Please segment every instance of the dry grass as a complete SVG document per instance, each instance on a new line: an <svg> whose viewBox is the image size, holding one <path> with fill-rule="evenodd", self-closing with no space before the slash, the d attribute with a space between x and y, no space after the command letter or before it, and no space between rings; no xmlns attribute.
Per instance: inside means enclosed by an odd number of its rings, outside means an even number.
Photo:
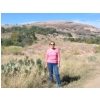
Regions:
<svg viewBox="0 0 100 100"><path fill-rule="evenodd" d="M9 54L20 55L24 55L23 51L22 53L23 49L24 48L17 46L7 46L9 47L2 46L1 50L2 48L1 52L2 50L2 54Z"/></svg>
<svg viewBox="0 0 100 100"><path fill-rule="evenodd" d="M63 80L64 83L65 81L66 85L63 87L83 87L85 83L88 79L93 78L95 75L100 73L99 70L100 72L100 68L98 67L100 64L99 60L100 58L100 54L95 54L92 56L97 58L95 59L97 60L91 61L88 59L91 58L91 55L89 56L90 55L86 56L88 55L82 56L70 56L66 58L65 57L61 63L61 67L62 65L61 70L61 76Z"/></svg>
<svg viewBox="0 0 100 100"><path fill-rule="evenodd" d="M61 64L60 69L59 69L62 82L65 88L73 87L71 88L78 87L84 87L85 84L87 80L94 77L95 75L100 74L100 57L100 53L94 53L94 51L95 45L91 45L82 43L77 43L65 42L61 41L63 40L59 41L57 39L56 43L58 48L61 47L60 49L61 53ZM19 74L15 76L9 76L1 75L1 87L5 87L5 88L9 87L14 88L14 87L19 88L37 88L35 87L44 88L49 87L48 73L46 73L45 77L43 77L40 75L36 73L36 69L34 68L33 68L30 73L29 75L23 74ZM23 53L24 51L25 55L15 55L11 54L7 55L1 55L2 63L3 64L8 63L10 60L15 59L22 59L27 55L31 58L39 58L43 60L45 59L45 53L47 48L48 50L48 44L45 44L43 40L41 43L38 43L31 46L23 49ZM56 88L57 87L55 83L52 87L52 88ZM93 59L94 58L96 59Z"/></svg>

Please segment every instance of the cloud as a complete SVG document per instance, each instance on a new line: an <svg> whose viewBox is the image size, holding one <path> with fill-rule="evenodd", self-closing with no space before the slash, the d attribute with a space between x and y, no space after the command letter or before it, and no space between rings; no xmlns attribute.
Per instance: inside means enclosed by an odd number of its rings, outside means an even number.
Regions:
<svg viewBox="0 0 100 100"><path fill-rule="evenodd" d="M88 21L75 20L72 22L75 22L87 24L91 25L95 27L100 28L100 20Z"/></svg>
<svg viewBox="0 0 100 100"><path fill-rule="evenodd" d="M73 22L76 22L86 24L91 25L95 27L100 28L100 20L89 21L85 20L86 21L78 20L73 20ZM29 24L38 22L40 21L32 21L30 22L24 22L19 24ZM41 20L41 22L42 22L42 21Z"/></svg>
<svg viewBox="0 0 100 100"><path fill-rule="evenodd" d="M38 21L32 21L30 22L23 22L18 24L27 24L36 23Z"/></svg>

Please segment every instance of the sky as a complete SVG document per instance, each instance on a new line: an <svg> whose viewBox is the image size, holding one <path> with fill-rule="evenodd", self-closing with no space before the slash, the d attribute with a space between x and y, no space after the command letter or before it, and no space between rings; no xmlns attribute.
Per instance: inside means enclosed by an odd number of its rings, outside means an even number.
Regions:
<svg viewBox="0 0 100 100"><path fill-rule="evenodd" d="M50 21L55 20L62 20L75 22L84 23L94 26L98 28L100 28L100 13L1 13L1 22L2 26L4 24L24 24L36 22Z"/></svg>

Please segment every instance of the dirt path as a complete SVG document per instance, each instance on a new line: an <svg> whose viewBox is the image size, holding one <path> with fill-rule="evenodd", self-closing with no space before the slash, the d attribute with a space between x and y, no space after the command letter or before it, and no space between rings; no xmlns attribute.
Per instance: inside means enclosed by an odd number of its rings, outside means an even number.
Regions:
<svg viewBox="0 0 100 100"><path fill-rule="evenodd" d="M83 87L86 88L100 88L100 75L98 75L95 79L89 80L85 86Z"/></svg>

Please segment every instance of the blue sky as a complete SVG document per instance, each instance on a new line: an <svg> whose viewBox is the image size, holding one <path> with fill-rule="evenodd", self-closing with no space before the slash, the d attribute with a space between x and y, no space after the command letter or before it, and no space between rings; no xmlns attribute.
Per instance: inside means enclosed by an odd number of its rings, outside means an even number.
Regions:
<svg viewBox="0 0 100 100"><path fill-rule="evenodd" d="M1 13L1 22L2 26L4 24L24 24L36 22L50 21L53 20L61 20L70 21L84 23L89 24L96 27L100 28L100 13Z"/></svg>

